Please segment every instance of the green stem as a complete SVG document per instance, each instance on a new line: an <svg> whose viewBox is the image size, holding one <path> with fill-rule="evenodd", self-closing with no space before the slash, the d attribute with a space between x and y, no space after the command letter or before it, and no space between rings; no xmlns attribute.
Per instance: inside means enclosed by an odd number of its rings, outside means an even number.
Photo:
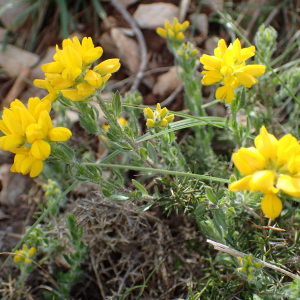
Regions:
<svg viewBox="0 0 300 300"><path fill-rule="evenodd" d="M113 168L125 169L155 173L159 173L172 175L179 176L194 178L198 178L199 179L213 181L225 183L230 183L230 180L225 179L221 178L206 176L207 175L202 175L190 173L181 172L169 170L157 169L148 168L132 166L121 165L113 164L93 163L90 163L86 162L82 164L85 165L95 166Z"/></svg>

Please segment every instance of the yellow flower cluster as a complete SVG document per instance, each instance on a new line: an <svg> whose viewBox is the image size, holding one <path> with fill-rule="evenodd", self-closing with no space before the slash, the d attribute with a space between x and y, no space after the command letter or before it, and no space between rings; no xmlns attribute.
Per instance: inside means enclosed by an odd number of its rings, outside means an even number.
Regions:
<svg viewBox="0 0 300 300"><path fill-rule="evenodd" d="M250 65L246 66L245 61L255 55L255 45L248 48L242 48L239 39L236 39L234 43L227 46L223 38L218 42L218 46L214 51L215 56L212 56L204 54L200 59L200 61L204 66L205 71L201 72L205 75L202 80L202 85L209 85L222 82L224 86L218 88L216 92L216 99L230 103L234 97L234 90L241 84L249 88L257 82L256 76L260 76L265 73L265 65Z"/></svg>
<svg viewBox="0 0 300 300"><path fill-rule="evenodd" d="M20 263L25 262L26 264L30 264L31 260L31 258L35 255L36 251L37 251L35 247L31 247L29 250L28 248L24 243L22 246L22 250L16 250L15 253L18 254L22 255L23 256L16 255L14 256L14 260L16 263Z"/></svg>
<svg viewBox="0 0 300 300"><path fill-rule="evenodd" d="M149 107L144 109L144 114L147 121L146 123L148 128L149 127L152 128L161 126L164 127L174 119L174 115L168 115L168 110L165 106L162 110L159 103L157 103L157 107L155 111L153 112Z"/></svg>
<svg viewBox="0 0 300 300"><path fill-rule="evenodd" d="M264 214L269 218L274 219L279 216L282 210L282 202L276 195L280 190L294 197L300 197L300 146L298 141L290 134L285 135L281 139L277 140L274 135L268 133L264 126L260 129L260 134L255 139L255 147L245 148L239 149L233 156L233 161L238 169L245 177L238 181L231 183L229 187L230 191L248 190L254 192L260 191L265 195L261 204Z"/></svg>
<svg viewBox="0 0 300 300"><path fill-rule="evenodd" d="M185 21L181 24L179 23L177 18L175 17L172 26L168 20L166 20L164 27L165 28L158 27L156 30L157 34L165 38L177 41L182 41L185 37L183 32L186 30L189 25L189 21Z"/></svg>
<svg viewBox="0 0 300 300"><path fill-rule="evenodd" d="M43 165L43 161L50 155L51 149L50 145L47 141L65 141L69 139L72 134L69 129L62 127L53 128L53 125L49 113L51 109L51 103L47 100L41 101L38 97L28 99L28 108L26 108L22 102L17 99L12 102L9 109L5 107L0 124L0 131L5 135L0 138L0 149L2 150L9 151L15 154L14 163L11 168L11 172L18 172L24 174L30 173L30 177L36 177L42 171Z"/></svg>
<svg viewBox="0 0 300 300"><path fill-rule="evenodd" d="M101 57L103 50L101 47L95 47L91 38L84 37L81 44L76 36L72 40L68 39L63 40L61 51L56 45L56 52L53 57L54 62L42 65L42 71L45 72L45 80L35 79L34 84L39 87L47 89L49 93L43 100L55 101L59 97L61 92L63 96L73 101L82 101L91 96L95 93L95 89L102 89L104 85L111 76L111 73L117 72L120 67L119 59L109 59L104 61L97 65L92 69L90 69L92 63Z"/></svg>

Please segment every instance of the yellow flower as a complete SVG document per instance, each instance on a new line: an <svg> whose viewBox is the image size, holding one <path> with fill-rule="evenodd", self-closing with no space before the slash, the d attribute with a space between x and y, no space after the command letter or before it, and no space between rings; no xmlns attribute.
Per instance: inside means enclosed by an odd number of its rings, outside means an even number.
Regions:
<svg viewBox="0 0 300 300"><path fill-rule="evenodd" d="M181 24L179 23L177 18L175 17L172 26L168 20L166 20L164 28L158 27L156 31L158 35L163 36L161 37L169 39L171 40L180 41L184 39L185 37L183 32L186 30L189 25L189 21L186 21Z"/></svg>
<svg viewBox="0 0 300 300"><path fill-rule="evenodd" d="M84 37L81 44L76 36L72 39L74 40L68 39L63 40L62 49L56 46L56 52L53 57L54 62L45 64L41 67L45 74L46 80L35 80L34 83L38 87L47 89L49 93L43 100L55 101L60 95L60 91L67 98L73 101L83 101L90 97L95 91L95 89L103 89L105 83L110 78L111 74L117 71L120 67L119 59L109 59L104 61L99 64L92 70L90 70L92 63L101 57L103 50L101 47L95 47L91 38Z"/></svg>
<svg viewBox="0 0 300 300"><path fill-rule="evenodd" d="M96 66L95 66L93 70L97 72L101 75L104 75L113 73L119 70L119 69L121 65L119 62L119 59L109 59L102 62Z"/></svg>
<svg viewBox="0 0 300 300"><path fill-rule="evenodd" d="M51 103L47 100L41 101L38 97L28 99L28 108L25 107L24 104L17 99L10 104L10 109L5 108L0 123L0 130L5 135L0 138L0 149L4 150L8 150L16 154L13 166L11 170L14 172L19 172L23 174L30 173L31 178L37 176L41 171L43 167L43 160L50 156L51 149L49 141L66 141L72 134L69 129L62 127L53 128L53 125L49 114L51 107Z"/></svg>
<svg viewBox="0 0 300 300"><path fill-rule="evenodd" d="M260 134L255 139L255 147L245 148L240 148L237 152L233 154L233 160L235 165L242 175L247 176L240 180L230 184L229 188L231 191L248 190L254 192L261 191L265 196L262 201L262 209L266 216L273 219L280 215L282 208L282 202L276 195L280 190L294 197L300 197L300 146L295 137L288 133L278 141L274 135L268 133L267 129L263 126L260 130Z"/></svg>
<svg viewBox="0 0 300 300"><path fill-rule="evenodd" d="M168 115L169 112L168 111L166 107L162 109L159 103L157 103L157 107L155 111L153 112L149 107L144 109L144 114L146 119L147 119L146 123L147 127L154 128L152 127L157 127L161 126L164 127L174 119L174 115Z"/></svg>
<svg viewBox="0 0 300 300"><path fill-rule="evenodd" d="M246 66L245 60L255 55L255 45L247 48L242 48L239 39L236 39L234 43L227 46L223 38L219 42L217 47L214 52L214 56L204 54L200 59L200 61L204 66L205 71L201 72L206 75L203 77L202 82L205 85L209 85L222 82L224 86L218 88L216 92L216 99L230 103L234 97L234 90L241 84L249 88L257 82L256 76L260 76L265 73L265 66L261 65L250 65Z"/></svg>
<svg viewBox="0 0 300 300"><path fill-rule="evenodd" d="M36 248L35 247L31 247L28 251L28 247L24 244L22 246L22 250L16 250L15 253L21 255L16 255L14 256L14 260L16 263L20 263L25 262L26 264L30 264L32 259L36 252Z"/></svg>

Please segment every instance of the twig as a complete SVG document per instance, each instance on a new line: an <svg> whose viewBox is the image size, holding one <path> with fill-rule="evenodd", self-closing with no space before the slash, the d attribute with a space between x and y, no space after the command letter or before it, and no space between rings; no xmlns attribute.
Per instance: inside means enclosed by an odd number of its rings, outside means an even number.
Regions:
<svg viewBox="0 0 300 300"><path fill-rule="evenodd" d="M137 75L133 75L125 79L110 85L109 84L105 87L108 89L114 89L124 85L133 80L136 76ZM145 76L151 75L156 73L165 72L169 71L171 67L162 67L158 68L152 69L151 70L144 72L142 77L147 77Z"/></svg>
<svg viewBox="0 0 300 300"><path fill-rule="evenodd" d="M99 276L97 268L95 262L94 256L91 253L91 257L92 265L96 278L97 282L102 298L105 299L106 297L104 290L103 292L103 287Z"/></svg>
<svg viewBox="0 0 300 300"><path fill-rule="evenodd" d="M140 47L141 57L141 61L140 65L139 70L133 83L131 87L130 92L134 92L138 87L142 78L147 65L147 49L145 41L143 35L141 31L130 14L128 12L118 1L119 0L111 0L111 2L118 11L123 15L124 19L128 22L136 36L137 39Z"/></svg>
<svg viewBox="0 0 300 300"><path fill-rule="evenodd" d="M284 232L287 231L283 229L270 226L260 226L256 224L253 222L252 221L252 225L257 228L260 229L266 229L278 231Z"/></svg>
<svg viewBox="0 0 300 300"><path fill-rule="evenodd" d="M172 103L178 94L182 91L183 85L182 83L180 86L178 86L176 90L166 99L162 102L160 104L162 108L167 106Z"/></svg>
<svg viewBox="0 0 300 300"><path fill-rule="evenodd" d="M243 257L248 255L244 253L231 248L223 244L207 239L207 243L208 243L214 246L214 249L217 250L227 253L232 256L237 257ZM274 270L286 275L293 279L300 279L300 276L294 274L281 268L269 263L268 263L256 258L259 262L263 264L263 266L267 267Z"/></svg>

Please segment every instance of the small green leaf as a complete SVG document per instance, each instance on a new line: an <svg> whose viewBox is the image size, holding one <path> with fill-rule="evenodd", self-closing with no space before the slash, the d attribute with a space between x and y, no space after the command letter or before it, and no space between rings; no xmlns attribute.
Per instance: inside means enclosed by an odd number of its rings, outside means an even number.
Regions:
<svg viewBox="0 0 300 300"><path fill-rule="evenodd" d="M153 201L149 203L145 206L136 211L138 213L140 213L149 209L155 202L156 201Z"/></svg>
<svg viewBox="0 0 300 300"><path fill-rule="evenodd" d="M103 188L102 187L102 192L104 196L108 198L112 195L107 189Z"/></svg>
<svg viewBox="0 0 300 300"><path fill-rule="evenodd" d="M153 143L148 142L147 145L147 151L150 159L151 159L156 165L158 162L157 154L153 145L151 144Z"/></svg>
<svg viewBox="0 0 300 300"><path fill-rule="evenodd" d="M136 180L132 179L132 183L134 184L136 188L140 190L142 193L148 195L148 193L146 189L145 189L143 185L142 185L138 182Z"/></svg>
<svg viewBox="0 0 300 300"><path fill-rule="evenodd" d="M121 195L113 195L109 197L110 200L120 202L126 201L130 198L129 197Z"/></svg>
<svg viewBox="0 0 300 300"><path fill-rule="evenodd" d="M206 195L207 197L210 201L211 202L216 205L218 204L218 200L214 193L210 187L206 187Z"/></svg>
<svg viewBox="0 0 300 300"><path fill-rule="evenodd" d="M144 148L140 148L139 151L140 155L142 158L142 159L146 160L148 157L147 150Z"/></svg>
<svg viewBox="0 0 300 300"><path fill-rule="evenodd" d="M97 133L98 129L98 126L96 122L90 119L88 119L79 114L79 119L82 125L89 133L93 134Z"/></svg>
<svg viewBox="0 0 300 300"><path fill-rule="evenodd" d="M122 110L121 97L119 91L117 91L114 96L113 103L112 103L114 111L115 116L117 117L121 114Z"/></svg>

